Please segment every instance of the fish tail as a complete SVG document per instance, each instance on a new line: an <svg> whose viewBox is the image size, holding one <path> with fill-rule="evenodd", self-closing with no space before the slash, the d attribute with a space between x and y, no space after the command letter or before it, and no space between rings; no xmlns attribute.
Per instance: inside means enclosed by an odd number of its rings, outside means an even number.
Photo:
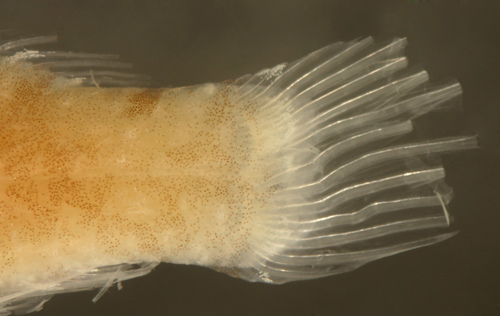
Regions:
<svg viewBox="0 0 500 316"><path fill-rule="evenodd" d="M345 43L337 43L318 50L295 62L278 66L238 80L238 94L247 102L254 100L262 104L259 111L262 122L261 134L273 139L264 159L274 166L262 185L274 190L267 210L259 215L255 223L258 228L251 242L252 253L240 267L221 270L227 273L251 281L278 283L316 278L350 271L371 261L445 240L456 233L449 228L452 219L447 207L452 197L452 190L445 182L445 172L439 161L439 155L477 147L475 136L455 136L432 139L423 138L415 130L420 118L427 113L458 106L462 90L456 81L430 86L427 71L407 69L408 60L403 55L406 39L397 39L389 43L377 44L370 38Z"/></svg>
<svg viewBox="0 0 500 316"><path fill-rule="evenodd" d="M227 117L238 123L226 136L252 133L252 137L235 137L233 148L239 160L235 162L230 155L221 157L229 165L243 166L238 175L244 181L232 184L238 189L227 191L247 194L225 210L236 210L231 218L246 227L224 227L229 232L240 228L242 239L234 247L240 250L234 260L226 260L236 265L215 268L237 277L251 281L278 283L317 278L350 271L369 262L401 252L443 241L457 232L449 227L452 220L448 205L453 196L452 190L445 182L445 173L439 159L440 155L477 147L476 136L447 136L436 138L423 137L419 126L426 125L427 114L459 105L462 90L459 83L452 81L429 86L429 75L423 70L407 69L408 63L403 54L406 39L397 39L389 43L375 43L371 37L360 40L330 45L289 64L283 64L238 79L234 82L196 91L219 89L224 92L215 100L221 104L239 104L239 114L229 111ZM0 57L8 61L24 61L47 68L58 76L66 78L76 86L126 86L149 85L149 78L127 72L129 65L118 61L115 55L58 52L24 49L55 42L54 35L12 41L0 42ZM36 288L0 289L0 315L37 311L54 294L100 288L96 301L112 284L149 273L159 262L103 266ZM225 120L214 122L222 126Z"/></svg>

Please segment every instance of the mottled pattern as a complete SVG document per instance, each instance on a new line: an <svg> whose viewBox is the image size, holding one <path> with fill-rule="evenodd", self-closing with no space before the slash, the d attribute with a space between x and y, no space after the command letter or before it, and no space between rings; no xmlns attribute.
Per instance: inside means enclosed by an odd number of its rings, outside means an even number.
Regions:
<svg viewBox="0 0 500 316"><path fill-rule="evenodd" d="M71 86L71 82L54 76L42 69L20 63L0 61L0 217L0 286L21 286L22 280L35 283L70 277L100 266L130 262L159 261L203 264L213 266L236 266L248 249L247 240L253 226L248 224L257 207L264 206L264 192L256 192L254 180L256 162L249 178L242 174L252 159L249 151L258 147L247 122L256 122L253 114L256 104L235 103L231 84L208 85L166 90L116 89L86 88Z"/></svg>

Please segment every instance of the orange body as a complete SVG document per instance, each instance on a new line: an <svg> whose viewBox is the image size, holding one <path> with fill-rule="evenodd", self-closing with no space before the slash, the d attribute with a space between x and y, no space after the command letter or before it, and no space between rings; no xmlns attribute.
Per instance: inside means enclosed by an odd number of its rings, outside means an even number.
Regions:
<svg viewBox="0 0 500 316"><path fill-rule="evenodd" d="M164 90L87 88L72 86L69 80L59 78L34 66L0 60L0 281L4 286L21 284L23 280L36 283L68 278L96 267L127 262L161 261L202 264L216 266L233 266L245 255L247 239L253 226L248 224L255 209L269 192L258 192L251 180L255 170L245 170L248 162L254 159L250 150L255 142L251 132L252 104L239 103L239 109L231 99L231 85L212 85Z"/></svg>

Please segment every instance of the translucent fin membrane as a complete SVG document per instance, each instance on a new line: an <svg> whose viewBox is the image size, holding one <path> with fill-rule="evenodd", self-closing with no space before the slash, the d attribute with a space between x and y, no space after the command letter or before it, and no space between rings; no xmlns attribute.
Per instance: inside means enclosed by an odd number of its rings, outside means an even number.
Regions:
<svg viewBox="0 0 500 316"><path fill-rule="evenodd" d="M452 107L461 95L461 86L455 82L429 87L427 72L406 70L407 60L402 54L406 42L403 38L384 45L375 44L371 38L358 41L334 44L319 50L289 65L285 64L239 79L239 94L264 104L260 110L264 123L262 133L283 133L282 142L269 152L268 161L279 161L263 185L276 188L268 210L255 222L259 232L252 241L252 254L241 267L226 272L251 281L277 283L316 278L346 272L374 260L412 249L433 244L451 237L454 233L447 232L451 220L446 207L452 197L452 191L444 182L445 173L441 166L428 166L427 161L433 161L435 155L477 147L475 136L463 136L426 140L418 139L412 135L413 119L435 110Z"/></svg>
<svg viewBox="0 0 500 316"><path fill-rule="evenodd" d="M57 42L57 36L48 36L34 37L0 42L0 56L7 56L15 60L21 60L30 62L47 68L52 72L69 79L74 79L74 84L79 86L130 87L134 86L143 87L150 86L151 82L149 76L127 72L132 68L132 64L119 61L119 55L105 54L78 53L58 51L36 50L40 47Z"/></svg>
<svg viewBox="0 0 500 316"><path fill-rule="evenodd" d="M13 289L11 294L7 293L2 293L0 300L0 315L23 314L41 310L44 304L55 294L75 292L101 288L94 301L96 301L111 285L118 284L122 281L142 276L151 272L159 263L143 263L139 264L123 264L97 268L92 271L53 284L44 284L43 287L20 291Z"/></svg>

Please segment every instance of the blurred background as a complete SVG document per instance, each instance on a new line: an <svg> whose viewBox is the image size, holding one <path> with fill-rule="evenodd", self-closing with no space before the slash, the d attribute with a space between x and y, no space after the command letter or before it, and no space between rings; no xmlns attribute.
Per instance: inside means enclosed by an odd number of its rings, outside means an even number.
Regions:
<svg viewBox="0 0 500 316"><path fill-rule="evenodd" d="M435 0L381 0L377 1L341 0L294 1L290 0L231 0L85 1L54 1L0 0L0 30L15 29L34 35L59 34L61 50L120 54L124 60L133 63L137 72L148 74L161 86L181 86L230 79L287 61L292 61L333 42L350 40L372 35L378 40L407 37L410 44L406 51L411 63L428 70L433 81L454 77L464 86L463 108L460 113L443 113L436 127L461 134L478 134L482 146L480 150L443 157L448 183L454 188L456 196L449 210L455 218L453 228L461 232L453 238L442 243L373 262L351 273L317 280L276 286L248 283L204 268L162 264L149 276L125 282L121 292L114 287L94 305L91 301L96 291L55 296L37 316L75 315L259 315L319 316L328 315L500 315L500 167L499 134L500 102L500 1Z"/></svg>

